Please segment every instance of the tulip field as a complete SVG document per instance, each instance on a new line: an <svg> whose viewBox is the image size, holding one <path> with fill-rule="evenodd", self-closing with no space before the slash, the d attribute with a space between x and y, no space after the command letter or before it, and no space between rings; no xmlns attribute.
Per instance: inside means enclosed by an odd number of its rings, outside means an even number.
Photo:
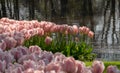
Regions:
<svg viewBox="0 0 120 73"><path fill-rule="evenodd" d="M96 54L92 53L93 47L92 49L92 44L90 43L94 36L94 32L89 29L89 28L85 26L81 26L64 24L57 24L52 22L46 21L40 21L40 22L36 20L26 21L28 20L17 20L6 18L1 18L0 21L0 73L104 73L102 72L109 73L120 73L120 71L117 67L116 65L108 65L106 66L103 61L101 61L95 60ZM86 65L86 61L90 61L93 63L89 66Z"/></svg>
<svg viewBox="0 0 120 73"><path fill-rule="evenodd" d="M1 26L0 24L1 31L0 29L1 36L0 34L1 44L1 49L4 50L8 50L17 46L23 45L24 46L28 47L32 45L37 45L43 49L41 50L52 51L54 53L59 52L63 53L66 56L73 56L75 59L91 61L92 60L95 58L95 54L91 53L93 48L92 47L90 43L86 43L84 39L88 38L87 41L89 41L93 38L94 34L89 28L85 26L79 27L76 25L70 26L66 24L61 24L63 25L56 24L52 22L43 21L39 22L37 20L27 21L26 20L20 21L15 20L6 18L2 18L0 21Z"/></svg>

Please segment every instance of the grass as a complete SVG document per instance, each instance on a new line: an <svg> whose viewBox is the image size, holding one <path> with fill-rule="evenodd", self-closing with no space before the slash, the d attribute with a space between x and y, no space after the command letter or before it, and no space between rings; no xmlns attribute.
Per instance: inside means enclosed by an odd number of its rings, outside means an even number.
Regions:
<svg viewBox="0 0 120 73"><path fill-rule="evenodd" d="M104 73L106 73L106 68L110 65L114 65L118 67L120 70L120 62L118 61L103 61L105 66L105 68ZM85 62L86 66L92 66L92 62Z"/></svg>

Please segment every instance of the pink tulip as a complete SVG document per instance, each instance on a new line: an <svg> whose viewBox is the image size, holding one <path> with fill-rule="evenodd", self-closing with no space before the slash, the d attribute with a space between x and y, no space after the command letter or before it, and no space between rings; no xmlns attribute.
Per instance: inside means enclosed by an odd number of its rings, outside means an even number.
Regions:
<svg viewBox="0 0 120 73"><path fill-rule="evenodd" d="M6 29L5 32L12 32L13 30L8 26L4 26L4 29Z"/></svg>
<svg viewBox="0 0 120 73"><path fill-rule="evenodd" d="M8 19L8 23L13 24L15 23L15 20L13 19Z"/></svg>
<svg viewBox="0 0 120 73"><path fill-rule="evenodd" d="M68 35L68 31L66 29L65 34Z"/></svg>
<svg viewBox="0 0 120 73"><path fill-rule="evenodd" d="M8 18L4 17L0 19L0 21L1 21L5 22L9 20Z"/></svg>
<svg viewBox="0 0 120 73"><path fill-rule="evenodd" d="M6 48L10 49L15 47L17 43L17 41L12 37L6 37L4 40L6 44Z"/></svg>
<svg viewBox="0 0 120 73"><path fill-rule="evenodd" d="M5 55L3 51L0 49L0 60L3 61L5 56L3 55Z"/></svg>
<svg viewBox="0 0 120 73"><path fill-rule="evenodd" d="M56 25L55 30L55 32L60 32L61 25Z"/></svg>
<svg viewBox="0 0 120 73"><path fill-rule="evenodd" d="M89 30L88 36L91 38L93 38L94 34L94 32L90 31Z"/></svg>
<svg viewBox="0 0 120 73"><path fill-rule="evenodd" d="M32 36L34 36L34 32L33 29L29 29L31 30L28 30L28 33Z"/></svg>
<svg viewBox="0 0 120 73"><path fill-rule="evenodd" d="M18 49L14 48L10 51L11 53L14 57L14 58L16 61L23 56L22 52L17 50Z"/></svg>
<svg viewBox="0 0 120 73"><path fill-rule="evenodd" d="M85 26L81 26L83 27L79 27L79 31L80 33L87 34L89 30L90 29Z"/></svg>
<svg viewBox="0 0 120 73"><path fill-rule="evenodd" d="M82 73L85 67L85 63L80 61L76 61L77 69L77 73Z"/></svg>
<svg viewBox="0 0 120 73"><path fill-rule="evenodd" d="M67 29L68 25L64 24L60 26L60 33L65 33L65 32Z"/></svg>
<svg viewBox="0 0 120 73"><path fill-rule="evenodd" d="M34 69L32 68L28 68L28 69L23 72L25 73L34 73Z"/></svg>
<svg viewBox="0 0 120 73"><path fill-rule="evenodd" d="M3 25L0 25L0 34L4 32L4 30Z"/></svg>
<svg viewBox="0 0 120 73"><path fill-rule="evenodd" d="M31 34L27 32L24 36L26 40L30 39L32 35Z"/></svg>
<svg viewBox="0 0 120 73"><path fill-rule="evenodd" d="M34 28L38 28L39 27L40 29L40 23L38 21L34 23Z"/></svg>
<svg viewBox="0 0 120 73"><path fill-rule="evenodd" d="M24 25L24 22L25 20L22 21L21 19L18 23L21 25Z"/></svg>
<svg viewBox="0 0 120 73"><path fill-rule="evenodd" d="M82 72L83 73L92 73L91 69L86 67L85 67Z"/></svg>
<svg viewBox="0 0 120 73"><path fill-rule="evenodd" d="M120 73L120 72L117 67L118 66L113 66L111 65L107 67L107 73Z"/></svg>
<svg viewBox="0 0 120 73"><path fill-rule="evenodd" d="M51 27L53 26L52 23L49 23L43 28L45 32L50 32Z"/></svg>
<svg viewBox="0 0 120 73"><path fill-rule="evenodd" d="M31 60L26 60L28 61L24 61L23 65L25 69L33 68L34 70L36 68L36 64L35 61Z"/></svg>
<svg viewBox="0 0 120 73"><path fill-rule="evenodd" d="M87 27L86 26L82 26L83 30L83 33L85 33Z"/></svg>
<svg viewBox="0 0 120 73"><path fill-rule="evenodd" d="M0 71L4 73L6 66L6 62L5 61L1 61L0 59Z"/></svg>
<svg viewBox="0 0 120 73"><path fill-rule="evenodd" d="M14 62L15 61L14 56L10 53L11 52L5 51L3 55L4 55L4 59L5 61L7 66L9 65L7 64Z"/></svg>
<svg viewBox="0 0 120 73"><path fill-rule="evenodd" d="M72 26L68 26L67 29L68 34L73 34L73 31Z"/></svg>
<svg viewBox="0 0 120 73"><path fill-rule="evenodd" d="M29 60L36 61L37 60L35 55L31 54L26 54L28 55L24 55L18 59L18 63L23 64L25 60L26 61Z"/></svg>
<svg viewBox="0 0 120 73"><path fill-rule="evenodd" d="M4 40L2 40L2 42L0 44L0 48L3 50L5 50L7 46Z"/></svg>
<svg viewBox="0 0 120 73"><path fill-rule="evenodd" d="M43 28L47 25L47 22L45 21L41 21L40 23L40 27Z"/></svg>
<svg viewBox="0 0 120 73"><path fill-rule="evenodd" d="M58 64L53 62L49 63L45 68L45 70L46 72L54 70L55 72L55 73L59 72L61 68L59 64L58 62Z"/></svg>
<svg viewBox="0 0 120 73"><path fill-rule="evenodd" d="M86 28L85 34L88 34L90 30L89 28Z"/></svg>
<svg viewBox="0 0 120 73"><path fill-rule="evenodd" d="M64 59L62 68L64 69L62 70L68 73L76 73L76 67L77 69L76 64L76 63L74 59L75 58L69 57L65 59Z"/></svg>
<svg viewBox="0 0 120 73"><path fill-rule="evenodd" d="M36 28L37 32L39 36L43 36L45 32L44 31L42 28Z"/></svg>
<svg viewBox="0 0 120 73"><path fill-rule="evenodd" d="M16 67L18 68L13 69L11 73L22 73L22 71L21 67Z"/></svg>
<svg viewBox="0 0 120 73"><path fill-rule="evenodd" d="M48 46L52 41L52 38L48 36L45 38L45 42Z"/></svg>
<svg viewBox="0 0 120 73"><path fill-rule="evenodd" d="M44 70L46 65L45 66L45 62L43 60L39 60L37 63L37 69L40 70Z"/></svg>
<svg viewBox="0 0 120 73"><path fill-rule="evenodd" d="M23 45L24 41L25 41L24 37L20 37L16 36L13 38L17 41L16 45L18 46Z"/></svg>
<svg viewBox="0 0 120 73"><path fill-rule="evenodd" d="M29 52L27 47L23 46L17 46L15 49L21 53L23 54L21 55L27 55Z"/></svg>
<svg viewBox="0 0 120 73"><path fill-rule="evenodd" d="M13 36L14 38L17 42L18 43L15 45L19 46L17 45L22 45L23 44L25 39L24 40L24 36L23 33L19 32L14 32Z"/></svg>
<svg viewBox="0 0 120 73"><path fill-rule="evenodd" d="M73 29L73 33L76 34L78 33L78 29L77 25L73 25L72 27Z"/></svg>
<svg viewBox="0 0 120 73"><path fill-rule="evenodd" d="M92 72L95 73L103 73L103 72L105 68L105 67L102 61L94 61L92 65Z"/></svg>
<svg viewBox="0 0 120 73"><path fill-rule="evenodd" d="M49 71L45 72L47 73L57 73L53 70ZM59 72L58 71L58 73L59 73Z"/></svg>
<svg viewBox="0 0 120 73"><path fill-rule="evenodd" d="M18 31L20 31L25 28L24 27L23 25L19 25L17 28Z"/></svg>
<svg viewBox="0 0 120 73"><path fill-rule="evenodd" d="M63 53L58 53L58 52L54 54L54 61L57 62L63 62L64 59L66 59L65 55L61 54Z"/></svg>
<svg viewBox="0 0 120 73"><path fill-rule="evenodd" d="M56 25L53 25L50 29L51 34L52 33L56 32Z"/></svg>
<svg viewBox="0 0 120 73"><path fill-rule="evenodd" d="M18 25L12 24L14 25L9 25L9 27L11 30L12 31L16 30L17 26Z"/></svg>
<svg viewBox="0 0 120 73"><path fill-rule="evenodd" d="M39 52L41 51L41 48L39 46L35 45L36 46L30 46L29 49L30 53Z"/></svg>
<svg viewBox="0 0 120 73"><path fill-rule="evenodd" d="M45 73L42 69L41 71L39 70L34 70L34 73Z"/></svg>

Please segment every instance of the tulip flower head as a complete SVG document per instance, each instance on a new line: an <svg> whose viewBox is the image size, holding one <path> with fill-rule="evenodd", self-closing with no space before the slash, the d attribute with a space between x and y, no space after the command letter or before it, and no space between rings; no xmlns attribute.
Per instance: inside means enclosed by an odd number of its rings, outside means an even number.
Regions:
<svg viewBox="0 0 120 73"><path fill-rule="evenodd" d="M90 38L93 38L94 34L94 32L90 31L89 30L88 35Z"/></svg>
<svg viewBox="0 0 120 73"><path fill-rule="evenodd" d="M52 38L48 36L45 38L45 42L48 46L52 41Z"/></svg>
<svg viewBox="0 0 120 73"><path fill-rule="evenodd" d="M120 73L120 72L117 67L118 66L113 66L111 65L107 67L107 73Z"/></svg>
<svg viewBox="0 0 120 73"><path fill-rule="evenodd" d="M92 65L93 71L93 73L103 73L103 72L105 68L105 67L102 61L94 61Z"/></svg>
<svg viewBox="0 0 120 73"><path fill-rule="evenodd" d="M77 25L73 25L72 27L73 29L73 33L76 34L78 33L78 29Z"/></svg>

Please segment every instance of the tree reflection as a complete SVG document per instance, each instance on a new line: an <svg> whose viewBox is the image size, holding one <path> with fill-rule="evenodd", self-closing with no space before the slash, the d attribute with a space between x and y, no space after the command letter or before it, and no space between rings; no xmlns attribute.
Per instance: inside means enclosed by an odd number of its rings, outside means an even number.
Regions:
<svg viewBox="0 0 120 73"><path fill-rule="evenodd" d="M104 9L104 24L103 24L103 30L102 31L103 33L102 33L102 39L104 39L105 43L108 44L108 40L111 40L109 39L111 37L112 41L111 41L112 43L111 43L113 45L119 42L119 39L118 39L119 36L118 36L118 34L116 33L116 27L117 25L116 25L117 23L116 23L116 14L117 12L116 12L116 7L117 5L116 5L117 0L108 0L106 1L105 9ZM116 39L116 42L115 42L115 39ZM110 29L112 29L110 30ZM111 35L109 36L109 35ZM103 40L102 41L103 42ZM112 30L112 31L111 30Z"/></svg>
<svg viewBox="0 0 120 73"><path fill-rule="evenodd" d="M2 17L6 17L7 15L6 11L5 0L0 0L1 4L1 10L0 8L2 16Z"/></svg>

